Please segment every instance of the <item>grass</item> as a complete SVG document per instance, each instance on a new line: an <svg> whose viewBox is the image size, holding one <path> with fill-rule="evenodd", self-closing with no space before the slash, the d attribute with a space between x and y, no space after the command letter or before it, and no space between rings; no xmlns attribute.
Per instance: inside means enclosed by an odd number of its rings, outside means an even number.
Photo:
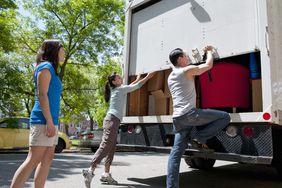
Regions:
<svg viewBox="0 0 282 188"><path fill-rule="evenodd" d="M72 146L78 146L80 142L79 139L73 139L75 140L71 140L72 144Z"/></svg>

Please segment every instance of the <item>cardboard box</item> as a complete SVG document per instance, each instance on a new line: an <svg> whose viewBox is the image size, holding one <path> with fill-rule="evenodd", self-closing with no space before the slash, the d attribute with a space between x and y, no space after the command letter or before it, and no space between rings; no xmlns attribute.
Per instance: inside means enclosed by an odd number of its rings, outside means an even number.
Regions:
<svg viewBox="0 0 282 188"><path fill-rule="evenodd" d="M170 90L169 90L167 81L168 77L172 71L172 69L168 69L164 71L164 78L165 76L164 81L164 94L166 97L170 97L171 95Z"/></svg>
<svg viewBox="0 0 282 188"><path fill-rule="evenodd" d="M169 99L169 114L167 115L172 115L173 113L173 101L171 97Z"/></svg>
<svg viewBox="0 0 282 188"><path fill-rule="evenodd" d="M152 110L150 110L150 115L168 115L169 111L169 98L165 97L165 96L162 90L152 91L151 93L153 97L149 97L150 101L149 102L150 104L148 105L149 107L153 105L155 106L154 114Z"/></svg>
<svg viewBox="0 0 282 188"><path fill-rule="evenodd" d="M147 85L147 90L150 91L154 91L163 89L164 85L164 71L158 71L152 78L148 80Z"/></svg>
<svg viewBox="0 0 282 188"><path fill-rule="evenodd" d="M253 112L261 112L263 111L262 106L262 86L261 79L255 79L251 81L252 85L252 106Z"/></svg>
<svg viewBox="0 0 282 188"><path fill-rule="evenodd" d="M145 83L141 88L128 94L128 113L126 113L130 116L144 116L148 114L148 95L147 86ZM136 78L136 76L132 76L129 78L129 82L132 83Z"/></svg>
<svg viewBox="0 0 282 188"><path fill-rule="evenodd" d="M148 115L151 116L155 115L155 97L153 95L149 95L148 104Z"/></svg>

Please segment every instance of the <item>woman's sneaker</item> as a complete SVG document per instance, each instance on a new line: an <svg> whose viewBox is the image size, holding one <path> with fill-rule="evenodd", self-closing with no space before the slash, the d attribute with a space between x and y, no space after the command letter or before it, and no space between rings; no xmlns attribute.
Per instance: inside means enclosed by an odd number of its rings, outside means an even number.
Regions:
<svg viewBox="0 0 282 188"><path fill-rule="evenodd" d="M86 188L90 188L91 186L91 182L94 176L94 173L93 175L92 171L87 170L83 170L82 172L84 179L84 181Z"/></svg>
<svg viewBox="0 0 282 188"><path fill-rule="evenodd" d="M109 176L102 175L100 179L101 182L104 183L111 185L116 185L119 183L117 181L112 178L111 174L107 175Z"/></svg>

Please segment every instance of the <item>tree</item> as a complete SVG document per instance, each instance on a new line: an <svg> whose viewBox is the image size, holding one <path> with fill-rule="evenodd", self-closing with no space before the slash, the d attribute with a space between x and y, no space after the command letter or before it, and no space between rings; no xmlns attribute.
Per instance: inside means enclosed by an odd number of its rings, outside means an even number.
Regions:
<svg viewBox="0 0 282 188"><path fill-rule="evenodd" d="M107 62L112 61L111 56L120 56L121 50L123 31L124 15L123 11L124 3L122 0L60 0L47 0L43 1L39 0L26 0L22 2L24 7L29 10L32 16L20 19L22 24L17 33L18 49L17 57L21 58L22 66L26 67L27 75L32 76L31 62L30 57L35 57L37 49L44 39L49 38L54 38L59 39L63 42L66 54L65 61L61 68L59 75L63 82L64 89L62 95L62 102L61 106L62 118L61 120L66 122L73 121L88 117L98 119L103 116L103 113L97 113L93 108L99 107L99 110L106 112L106 105L101 102L97 106L97 101L101 98L99 88L97 88L97 80L101 77L105 76L99 69L104 66L108 69L114 69L108 66ZM111 62L110 66L118 67L119 64Z"/></svg>
<svg viewBox="0 0 282 188"><path fill-rule="evenodd" d="M22 97L27 95L23 86L24 84L24 75L22 69L19 68L16 63L9 62L10 58L7 54L8 53L12 54L15 50L15 41L14 31L18 26L18 21L16 17L17 13L16 11L17 6L13 0L2 0L0 4L0 74L0 81L1 79L0 86L1 90L0 91L0 116L7 116L26 115L23 110L24 109ZM29 100L29 97L25 97L26 100Z"/></svg>
<svg viewBox="0 0 282 188"><path fill-rule="evenodd" d="M1 0L0 5L0 11L2 11L4 9L8 9L12 8L13 9L17 8L17 7L14 1L12 0Z"/></svg>
<svg viewBox="0 0 282 188"><path fill-rule="evenodd" d="M18 15L19 22L27 24L23 25L19 25L17 29L13 31L13 36L15 41L18 41L13 45L13 50L8 53L4 53L0 54L1 72L1 80L3 80L0 85L1 87L1 95L0 99L1 109L2 116L29 116L33 106L35 97L35 92L34 83L32 78L34 69L35 61L35 56L40 42L40 30L33 32L36 30L30 28L36 28L30 18L25 18ZM29 41L34 41L31 43L26 43L25 39Z"/></svg>
<svg viewBox="0 0 282 188"><path fill-rule="evenodd" d="M8 52L13 50L14 41L13 38L12 32L15 28L16 24L17 23L15 10L17 7L14 2L15 1L9 0L1 0L0 7L0 52Z"/></svg>
<svg viewBox="0 0 282 188"><path fill-rule="evenodd" d="M9 116L24 115L23 110L22 100L23 95L28 95L23 87L21 87L25 85L24 80L24 74L17 66L17 65L9 63L9 62L2 59L0 61L0 72L1 72L0 76L0 80L2 80L0 83L0 110L3 116ZM24 97L28 100L30 98L26 97Z"/></svg>
<svg viewBox="0 0 282 188"><path fill-rule="evenodd" d="M61 68L60 77L63 81L66 66L70 58L75 60L81 64L87 64L100 61L98 55L105 58L109 56L120 54L119 48L122 42L122 31L124 19L123 12L124 1L119 0L111 1L113 0L63 0L59 1L55 0L47 0L43 1L39 0L27 0L24 4L33 14L40 21L44 23L46 28L46 37L57 38L63 41L66 54L65 62Z"/></svg>

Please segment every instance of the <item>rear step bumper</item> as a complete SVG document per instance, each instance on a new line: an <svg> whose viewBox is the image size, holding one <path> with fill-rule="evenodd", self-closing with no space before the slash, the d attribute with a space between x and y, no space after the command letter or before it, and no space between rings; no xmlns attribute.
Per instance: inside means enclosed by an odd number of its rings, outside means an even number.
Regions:
<svg viewBox="0 0 282 188"><path fill-rule="evenodd" d="M265 164L270 165L272 162L272 157L266 156L256 156L244 155L232 153L227 153L213 152L213 153L201 151L190 149L186 149L184 155L185 156L193 157L208 158L212 159L230 161L246 163L255 164ZM117 144L117 149L120 151L131 151L142 152L146 151L162 153L170 153L172 147L167 147L149 146L135 145Z"/></svg>

